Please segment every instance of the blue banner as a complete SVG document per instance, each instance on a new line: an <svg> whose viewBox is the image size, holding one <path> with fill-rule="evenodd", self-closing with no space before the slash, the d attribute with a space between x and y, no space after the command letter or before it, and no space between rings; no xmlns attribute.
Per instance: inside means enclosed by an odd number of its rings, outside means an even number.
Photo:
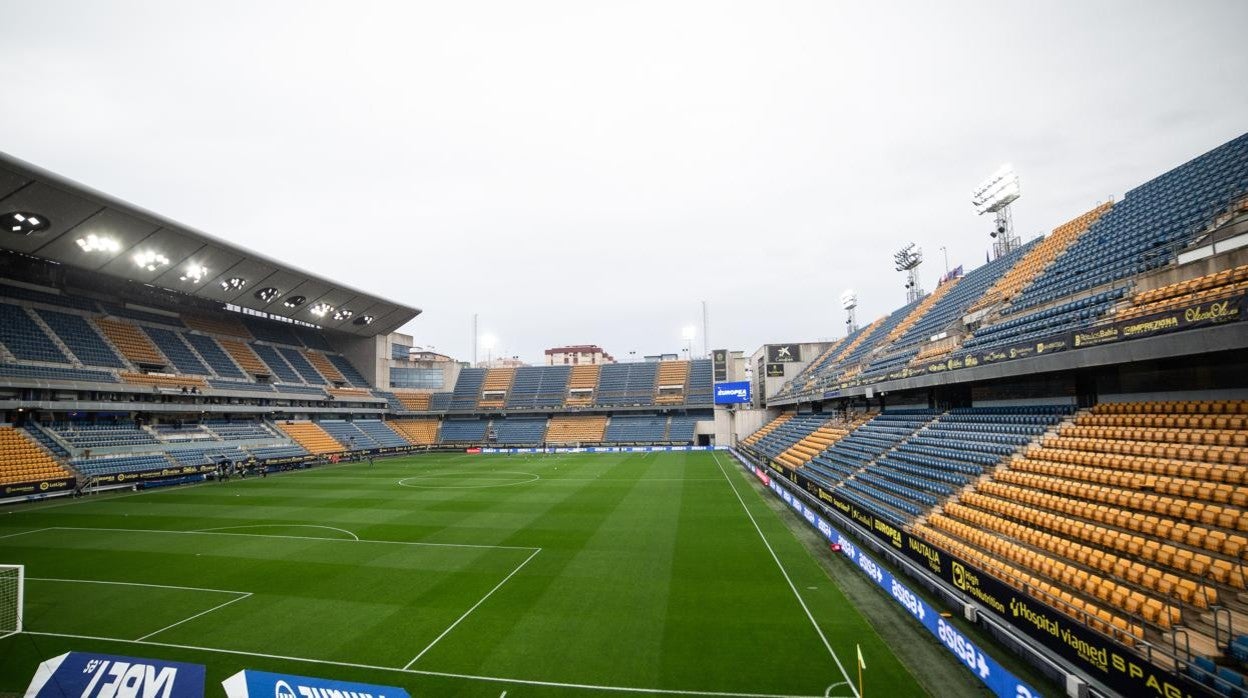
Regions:
<svg viewBox="0 0 1248 698"><path fill-rule="evenodd" d="M933 608L857 547L855 543L830 525L819 513L758 467L750 465L749 469L780 498L830 542L839 545L841 552L846 555L869 577L934 635L952 653L964 664L999 698L1039 698L1042 694L1020 680L974 644Z"/></svg>
<svg viewBox="0 0 1248 698"><path fill-rule="evenodd" d="M163 698L204 698L205 667L201 665L161 660L78 652L69 652L41 663L25 694L25 698L120 698L124 697Z"/></svg>
<svg viewBox="0 0 1248 698"><path fill-rule="evenodd" d="M411 698L406 690L398 687L375 685L250 670L243 670L229 677L222 682L227 698L325 698L329 696L351 696L355 698Z"/></svg>
<svg viewBox="0 0 1248 698"><path fill-rule="evenodd" d="M730 382L716 383L714 386L714 404L734 404L747 403L751 402L751 383L747 381L742 381L738 382Z"/></svg>

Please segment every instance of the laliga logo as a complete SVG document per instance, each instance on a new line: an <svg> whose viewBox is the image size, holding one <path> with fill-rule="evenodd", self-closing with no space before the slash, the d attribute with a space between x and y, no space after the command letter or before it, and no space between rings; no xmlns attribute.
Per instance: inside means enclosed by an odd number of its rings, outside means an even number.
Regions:
<svg viewBox="0 0 1248 698"><path fill-rule="evenodd" d="M280 679L275 685L275 698L295 698L295 693L291 686L286 682Z"/></svg>

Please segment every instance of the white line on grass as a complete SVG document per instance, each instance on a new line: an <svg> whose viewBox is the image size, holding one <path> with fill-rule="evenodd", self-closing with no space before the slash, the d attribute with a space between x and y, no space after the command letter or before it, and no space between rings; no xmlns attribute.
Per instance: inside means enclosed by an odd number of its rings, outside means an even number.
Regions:
<svg viewBox="0 0 1248 698"><path fill-rule="evenodd" d="M847 683L851 682L849 675L830 644L826 636L811 612L762 530L757 521L719 460L717 454L713 453L713 457L721 473L748 516L755 529L775 562L812 625L829 653L839 668ZM849 687L854 696L858 697L858 690L850 683Z"/></svg>
<svg viewBox="0 0 1248 698"><path fill-rule="evenodd" d="M346 543L366 543L428 547L444 547L535 551L541 548L526 546L493 545L477 544L420 542L376 540L366 539L352 540L341 538L318 537L251 533L233 533L225 531L195 531L152 529L74 527L50 527L42 530L47 531L56 530L109 532L150 533L165 534L230 536L323 541Z"/></svg>
<svg viewBox="0 0 1248 698"><path fill-rule="evenodd" d="M415 669L405 669L330 660L322 660L254 652L149 641L141 641L95 636L33 631L22 631L26 635L77 639L82 640L136 644L186 650L220 653L248 657L260 657L269 659L347 667L352 668L456 679L461 679L500 683L609 692L696 696L711 698L818 698L822 697L793 694L777 694L669 689L600 685L488 676Z"/></svg>
<svg viewBox="0 0 1248 698"><path fill-rule="evenodd" d="M242 592L242 595L218 605L147 634L137 639L136 642L144 641L155 635L200 617L224 607L253 596L250 592Z"/></svg>
<svg viewBox="0 0 1248 698"><path fill-rule="evenodd" d="M531 554L473 605L406 664L402 669L407 670L466 618L525 566L532 559L541 551L540 547Z"/></svg>
<svg viewBox="0 0 1248 698"><path fill-rule="evenodd" d="M42 581L97 584L131 586L205 592L236 594L251 594L248 592L229 590L157 584L102 580L95 580L60 578L27 577L27 581Z"/></svg>
<svg viewBox="0 0 1248 698"><path fill-rule="evenodd" d="M0 539L9 538L48 530L52 530L48 528L42 528L40 529L35 529L8 534L0 535Z"/></svg>
<svg viewBox="0 0 1248 698"><path fill-rule="evenodd" d="M312 528L332 530L344 533L350 536L356 541L361 541L358 535L348 530L331 526L299 524L261 524L257 525L245 525L229 526L198 529L191 532L198 533L206 533L231 530L243 529L266 528Z"/></svg>

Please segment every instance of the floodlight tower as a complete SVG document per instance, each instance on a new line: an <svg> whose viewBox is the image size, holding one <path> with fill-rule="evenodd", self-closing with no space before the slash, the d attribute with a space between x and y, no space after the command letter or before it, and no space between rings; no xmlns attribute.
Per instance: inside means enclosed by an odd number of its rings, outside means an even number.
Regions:
<svg viewBox="0 0 1248 698"><path fill-rule="evenodd" d="M902 271L907 272L907 303L911 303L923 297L924 293L919 285L917 269L923 261L922 251L913 243L911 243L894 254L895 266L896 271Z"/></svg>
<svg viewBox="0 0 1248 698"><path fill-rule="evenodd" d="M858 302L856 291L852 289L848 289L840 295L840 301L846 313L846 318L847 336L857 330L856 319L856 309Z"/></svg>
<svg viewBox="0 0 1248 698"><path fill-rule="evenodd" d="M1020 240L1013 228L1010 204L1019 198L1021 194L1019 179L1012 165L1007 162L974 190L972 202L978 214L995 213L995 228L989 233L993 240L994 258L998 258L1020 247Z"/></svg>

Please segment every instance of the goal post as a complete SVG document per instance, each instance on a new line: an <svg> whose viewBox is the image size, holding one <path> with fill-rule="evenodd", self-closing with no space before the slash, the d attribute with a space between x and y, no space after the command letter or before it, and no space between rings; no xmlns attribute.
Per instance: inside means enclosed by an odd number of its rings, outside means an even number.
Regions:
<svg viewBox="0 0 1248 698"><path fill-rule="evenodd" d="M24 588L25 577L23 565L14 565L0 564L0 639L23 631Z"/></svg>

